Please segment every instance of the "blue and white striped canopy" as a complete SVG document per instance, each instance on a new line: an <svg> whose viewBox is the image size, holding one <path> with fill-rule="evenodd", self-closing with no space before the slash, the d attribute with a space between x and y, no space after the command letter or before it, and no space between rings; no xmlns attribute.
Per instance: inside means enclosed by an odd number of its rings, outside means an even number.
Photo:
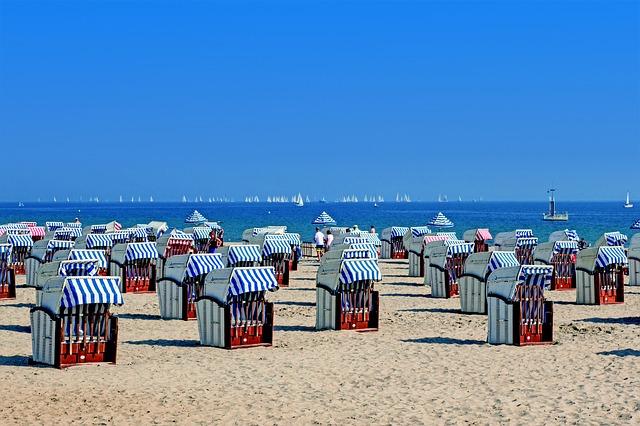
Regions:
<svg viewBox="0 0 640 426"><path fill-rule="evenodd" d="M449 257L455 254L465 254L473 253L475 245L474 243L467 243L462 241L454 244L445 244L448 246L447 255Z"/></svg>
<svg viewBox="0 0 640 426"><path fill-rule="evenodd" d="M28 228L7 228L6 231L7 235L29 235L30 237L31 233Z"/></svg>
<svg viewBox="0 0 640 426"><path fill-rule="evenodd" d="M568 241L577 241L580 239L576 230L572 230L566 229L564 231L566 237Z"/></svg>
<svg viewBox="0 0 640 426"><path fill-rule="evenodd" d="M640 219L638 219L631 225L630 229L640 229Z"/></svg>
<svg viewBox="0 0 640 426"><path fill-rule="evenodd" d="M369 259L373 258L371 254L370 250L364 249L347 249L342 251L342 259Z"/></svg>
<svg viewBox="0 0 640 426"><path fill-rule="evenodd" d="M234 268L233 272L230 279L229 296L236 296L247 293L262 291L269 291L278 288L278 284L275 275L275 271L273 267L248 267L244 268Z"/></svg>
<svg viewBox="0 0 640 426"><path fill-rule="evenodd" d="M215 269L223 269L224 265L222 261L222 256L219 254L190 254L185 273L186 277L192 278L200 276L208 273Z"/></svg>
<svg viewBox="0 0 640 426"><path fill-rule="evenodd" d="M146 236L148 236L155 237L156 235L153 227L148 225L149 224L138 224L137 223L136 228L143 229L145 232Z"/></svg>
<svg viewBox="0 0 640 426"><path fill-rule="evenodd" d="M431 232L430 228L426 226L419 226L415 227L410 228L412 236L413 237L415 238L420 237L424 235L430 234Z"/></svg>
<svg viewBox="0 0 640 426"><path fill-rule="evenodd" d="M392 227L391 228L391 235L390 233L391 238L403 237L408 231L410 229L407 227L394 226Z"/></svg>
<svg viewBox="0 0 640 426"><path fill-rule="evenodd" d="M46 220L45 225L48 231L54 231L60 228L64 227L64 223L61 221L47 221Z"/></svg>
<svg viewBox="0 0 640 426"><path fill-rule="evenodd" d="M606 239L607 245L610 246L623 246L627 242L628 238L625 234L623 234L618 231L613 231L615 232L609 232L604 234Z"/></svg>
<svg viewBox="0 0 640 426"><path fill-rule="evenodd" d="M578 245L577 241L561 241L563 240L554 242L553 253L556 254L576 254L578 251Z"/></svg>
<svg viewBox="0 0 640 426"><path fill-rule="evenodd" d="M360 238L364 238L368 240L368 242L378 247L379 247L383 244L382 243L377 233L373 233L365 232L359 235Z"/></svg>
<svg viewBox="0 0 640 426"><path fill-rule="evenodd" d="M222 228L218 222L207 221L203 223L203 225L208 227L211 229L222 229Z"/></svg>
<svg viewBox="0 0 640 426"><path fill-rule="evenodd" d="M86 260L82 261L78 260L71 260L69 261L64 261L60 262L58 273L61 276L96 276L98 271L97 260Z"/></svg>
<svg viewBox="0 0 640 426"><path fill-rule="evenodd" d="M96 260L99 268L105 268L108 266L105 251L98 249L72 249L69 254L68 260Z"/></svg>
<svg viewBox="0 0 640 426"><path fill-rule="evenodd" d="M457 236L455 232L436 232L436 236L443 236L450 240L458 240Z"/></svg>
<svg viewBox="0 0 640 426"><path fill-rule="evenodd" d="M453 222L448 219L442 212L438 212L437 215L432 218L428 223L428 225L445 228L454 226Z"/></svg>
<svg viewBox="0 0 640 426"><path fill-rule="evenodd" d="M137 228L130 228L126 230L129 234L129 238L131 239L135 238L136 239L147 239L148 235L146 228L139 228L135 227Z"/></svg>
<svg viewBox="0 0 640 426"><path fill-rule="evenodd" d="M235 245L229 247L228 254L228 261L230 265L234 265L241 261L245 262L260 262L262 258L259 245Z"/></svg>
<svg viewBox="0 0 640 426"><path fill-rule="evenodd" d="M629 263L623 247L619 246L603 246L598 248L598 254L596 260L596 266L604 268L609 265L616 264L623 265Z"/></svg>
<svg viewBox="0 0 640 426"><path fill-rule="evenodd" d="M533 237L533 230L531 229L516 229L515 232L515 236L516 238L527 237Z"/></svg>
<svg viewBox="0 0 640 426"><path fill-rule="evenodd" d="M312 220L312 224L317 225L324 225L335 224L336 222L327 212L323 211L313 222Z"/></svg>
<svg viewBox="0 0 640 426"><path fill-rule="evenodd" d="M104 247L112 247L113 243L112 234L88 234L86 237L86 244L87 248Z"/></svg>
<svg viewBox="0 0 640 426"><path fill-rule="evenodd" d="M82 229L82 224L78 222L70 222L65 225L65 227L71 228L75 228Z"/></svg>
<svg viewBox="0 0 640 426"><path fill-rule="evenodd" d="M121 243L125 243L129 241L129 231L125 230L121 230L119 231L118 231L106 234L110 236L114 245L117 244Z"/></svg>
<svg viewBox="0 0 640 426"><path fill-rule="evenodd" d="M370 280L379 281L383 278L378 264L377 259L347 259L342 261L340 273L340 282L343 284L350 284L357 281Z"/></svg>
<svg viewBox="0 0 640 426"><path fill-rule="evenodd" d="M201 213L196 210L195 210L185 219L185 223L202 223L208 220L204 217Z"/></svg>
<svg viewBox="0 0 640 426"><path fill-rule="evenodd" d="M144 259L155 259L159 257L159 256L155 242L142 242L138 243L128 243L125 255L125 260L129 261L133 260Z"/></svg>
<svg viewBox="0 0 640 426"><path fill-rule="evenodd" d="M28 235L8 235L7 239L7 243L12 245L14 247L32 247L33 245L33 240L30 234Z"/></svg>
<svg viewBox="0 0 640 426"><path fill-rule="evenodd" d="M175 230L172 230L169 236L170 239L177 240L193 240L193 234L183 232L183 231L177 229L173 229Z"/></svg>
<svg viewBox="0 0 640 426"><path fill-rule="evenodd" d="M299 234L295 233L285 233L284 236L288 238L291 245L297 247L301 246L302 244L301 238Z"/></svg>
<svg viewBox="0 0 640 426"><path fill-rule="evenodd" d="M95 225L91 225L91 233L97 234L101 234L105 233L107 229L107 225L105 224L97 224Z"/></svg>
<svg viewBox="0 0 640 426"><path fill-rule="evenodd" d="M378 258L378 254L377 251L376 246L370 243L351 243L349 246L350 249L358 249L356 250L363 249L368 250L370 253L370 257L376 259Z"/></svg>
<svg viewBox="0 0 640 426"><path fill-rule="evenodd" d="M55 231L54 232L54 239L61 240L70 240L72 236L72 232L71 228L62 227L64 228L60 228Z"/></svg>
<svg viewBox="0 0 640 426"><path fill-rule="evenodd" d="M60 240L52 239L54 240L49 240L47 244L47 251L53 251L70 249L74 247L75 243L74 241L68 240Z"/></svg>
<svg viewBox="0 0 640 426"><path fill-rule="evenodd" d="M274 254L290 254L292 250L288 237L287 239L284 235L265 235L263 247L263 255L266 257L270 256Z"/></svg>
<svg viewBox="0 0 640 426"><path fill-rule="evenodd" d="M522 238L518 238L516 241L516 245L518 248L527 247L533 247L537 246L538 242L538 238L536 237L524 237Z"/></svg>
<svg viewBox="0 0 640 426"><path fill-rule="evenodd" d="M370 240L367 238L360 236L348 236L343 239L343 244L354 244L367 243L371 244Z"/></svg>
<svg viewBox="0 0 640 426"><path fill-rule="evenodd" d="M205 227L194 227L193 230L193 236L194 240L207 240L210 238L211 228Z"/></svg>
<svg viewBox="0 0 640 426"><path fill-rule="evenodd" d="M541 265L523 265L520 270L519 279L527 284L539 286L546 289L550 288L551 279L553 274L553 266Z"/></svg>
<svg viewBox="0 0 640 426"><path fill-rule="evenodd" d="M490 273L497 269L507 267L511 267L520 266L520 264L515 256L515 252L511 251L493 251L488 266L488 272Z"/></svg>
<svg viewBox="0 0 640 426"><path fill-rule="evenodd" d="M120 289L120 278L116 277L76 277L65 279L61 304L61 308L69 308L89 304L112 304L123 305L123 298Z"/></svg>

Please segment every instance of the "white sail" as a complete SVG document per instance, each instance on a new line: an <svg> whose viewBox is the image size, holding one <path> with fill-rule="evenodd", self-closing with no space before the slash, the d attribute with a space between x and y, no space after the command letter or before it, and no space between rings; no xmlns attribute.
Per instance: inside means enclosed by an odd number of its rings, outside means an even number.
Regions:
<svg viewBox="0 0 640 426"><path fill-rule="evenodd" d="M629 192L627 192L626 197L626 201L624 205L625 208L631 208L633 207L633 203L630 202L630 197Z"/></svg>
<svg viewBox="0 0 640 426"><path fill-rule="evenodd" d="M187 202L187 199L185 195L182 196L182 201L183 203Z"/></svg>

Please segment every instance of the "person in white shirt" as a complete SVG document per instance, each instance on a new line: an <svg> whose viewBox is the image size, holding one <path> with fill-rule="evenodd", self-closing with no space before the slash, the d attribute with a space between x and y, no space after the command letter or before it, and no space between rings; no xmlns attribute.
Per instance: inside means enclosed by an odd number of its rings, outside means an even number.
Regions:
<svg viewBox="0 0 640 426"><path fill-rule="evenodd" d="M316 228L316 232L314 236L314 240L316 248L316 252L318 261L320 261L321 256L324 252L324 235L320 230L319 228Z"/></svg>
<svg viewBox="0 0 640 426"><path fill-rule="evenodd" d="M332 230L327 230L326 240L325 247L325 251L329 251L331 246L334 239L334 237L331 231Z"/></svg>

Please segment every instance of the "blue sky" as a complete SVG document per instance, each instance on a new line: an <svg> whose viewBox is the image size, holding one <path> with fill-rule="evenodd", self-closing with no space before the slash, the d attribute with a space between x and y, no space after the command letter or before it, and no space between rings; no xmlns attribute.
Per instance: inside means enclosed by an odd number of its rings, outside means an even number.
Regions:
<svg viewBox="0 0 640 426"><path fill-rule="evenodd" d="M0 4L0 129L2 168L6 184L0 188L0 200L99 196L103 198L153 194L157 200L176 200L183 194L233 196L300 193L333 198L341 194L408 193L415 199L432 200L440 193L496 200L543 200L546 187L556 186L562 199L620 199L628 189L640 199L640 9L639 2L456 1L452 2L228 2L92 1L40 2L3 0Z"/></svg>

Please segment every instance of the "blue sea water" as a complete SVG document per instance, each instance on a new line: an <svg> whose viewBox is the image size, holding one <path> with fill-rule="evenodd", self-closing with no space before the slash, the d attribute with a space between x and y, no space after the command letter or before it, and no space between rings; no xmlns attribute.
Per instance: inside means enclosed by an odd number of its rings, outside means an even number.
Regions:
<svg viewBox="0 0 640 426"><path fill-rule="evenodd" d="M621 202L562 202L558 209L570 213L569 222L544 222L541 215L548 208L545 202L450 202L446 203L426 202L399 203L391 202L380 203L376 208L370 203L308 203L302 208L291 204L257 203L53 203L32 202L20 207L15 203L0 203L0 223L34 220L41 224L48 220L72 221L76 216L86 225L116 220L126 226L157 220L167 221L171 227L183 228L187 226L183 221L195 208L210 220L221 221L225 231L225 241L239 241L243 229L268 225L286 225L290 231L300 233L305 240L310 240L314 231L311 221L325 209L342 226L358 225L362 230L374 225L379 233L387 226L414 226L425 225L437 212L441 211L456 224L453 229L460 239L467 228L488 227L493 234L518 228L530 228L544 242L552 231L568 228L575 229L584 238L593 243L603 232L618 230L629 235L633 233L628 227L640 216L640 208L624 209Z"/></svg>

